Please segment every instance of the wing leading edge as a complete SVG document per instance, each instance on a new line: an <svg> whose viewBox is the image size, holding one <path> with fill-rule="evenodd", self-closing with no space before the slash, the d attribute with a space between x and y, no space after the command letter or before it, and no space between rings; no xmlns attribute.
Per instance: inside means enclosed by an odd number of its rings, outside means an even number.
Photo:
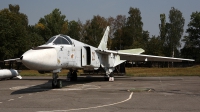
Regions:
<svg viewBox="0 0 200 112"><path fill-rule="evenodd" d="M161 61L172 62L176 62L191 61L195 61L192 59L176 58L170 57L156 56L152 55L136 54L129 53L117 51L106 50L100 51L102 50L97 50L98 53L105 54L115 54L120 56L120 60L124 60L139 61Z"/></svg>

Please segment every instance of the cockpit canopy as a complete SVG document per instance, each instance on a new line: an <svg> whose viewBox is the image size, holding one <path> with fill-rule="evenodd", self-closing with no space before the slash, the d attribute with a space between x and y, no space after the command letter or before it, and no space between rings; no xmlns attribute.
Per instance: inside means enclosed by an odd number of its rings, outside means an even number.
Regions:
<svg viewBox="0 0 200 112"><path fill-rule="evenodd" d="M51 43L56 45L61 44L72 45L72 42L70 38L66 35L56 35L58 36L54 36L49 39L46 43L47 44Z"/></svg>

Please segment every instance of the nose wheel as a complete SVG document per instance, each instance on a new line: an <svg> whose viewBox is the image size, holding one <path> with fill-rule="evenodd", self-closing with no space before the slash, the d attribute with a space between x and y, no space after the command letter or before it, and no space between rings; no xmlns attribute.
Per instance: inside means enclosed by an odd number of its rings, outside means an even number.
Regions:
<svg viewBox="0 0 200 112"><path fill-rule="evenodd" d="M56 79L58 78L58 74L57 73L53 73L52 87L53 89L56 88L62 88L62 81L60 79Z"/></svg>

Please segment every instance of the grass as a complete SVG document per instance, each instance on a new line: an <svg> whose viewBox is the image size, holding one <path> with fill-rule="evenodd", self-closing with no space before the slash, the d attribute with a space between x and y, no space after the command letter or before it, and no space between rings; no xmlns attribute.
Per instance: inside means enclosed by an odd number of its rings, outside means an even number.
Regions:
<svg viewBox="0 0 200 112"><path fill-rule="evenodd" d="M50 73L40 74L38 71L34 70L21 70L20 73L21 76L52 76L52 73ZM59 76L66 76L69 71L70 70L64 70L66 69L62 70L59 74ZM84 72L81 70L80 70L76 73L79 75Z"/></svg>
<svg viewBox="0 0 200 112"><path fill-rule="evenodd" d="M200 76L200 65L196 66L181 68L150 68L138 67L126 68L126 74L127 76L140 77L145 77L150 76L154 77L159 76ZM52 76L52 73L39 74L38 71L32 70L23 70L19 73L23 76ZM68 72L68 70L62 70L61 74L60 72L59 75L60 76L66 76ZM82 72L83 74L83 70L79 70L78 74L79 76Z"/></svg>

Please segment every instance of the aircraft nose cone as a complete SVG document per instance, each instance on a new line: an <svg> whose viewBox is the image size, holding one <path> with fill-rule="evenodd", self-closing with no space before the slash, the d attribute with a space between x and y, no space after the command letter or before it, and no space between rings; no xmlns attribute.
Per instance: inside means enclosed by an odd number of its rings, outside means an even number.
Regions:
<svg viewBox="0 0 200 112"><path fill-rule="evenodd" d="M28 68L34 70L51 70L56 69L57 65L57 53L55 49L53 48L49 49L42 49L32 50L32 49L24 53L20 58L21 59L23 64Z"/></svg>

